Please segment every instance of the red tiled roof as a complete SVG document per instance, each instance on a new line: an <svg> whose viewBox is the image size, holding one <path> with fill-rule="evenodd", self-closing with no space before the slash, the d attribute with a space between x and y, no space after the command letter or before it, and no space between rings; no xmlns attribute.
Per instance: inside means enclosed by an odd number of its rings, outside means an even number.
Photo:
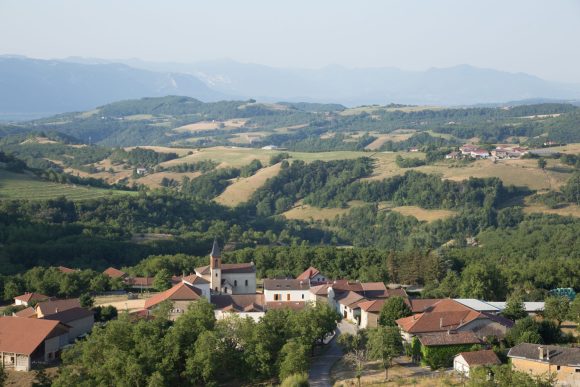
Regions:
<svg viewBox="0 0 580 387"><path fill-rule="evenodd" d="M221 269L222 273L253 273L256 271L254 263L234 263L232 264L222 264ZM206 275L210 274L210 265L195 268L195 272L202 275Z"/></svg>
<svg viewBox="0 0 580 387"><path fill-rule="evenodd" d="M242 312L260 312L264 311L264 298L263 294L246 294L230 295L225 294L221 295L215 295L211 297L211 302L218 310L229 311L227 310Z"/></svg>
<svg viewBox="0 0 580 387"><path fill-rule="evenodd" d="M40 302L36 306L36 310L41 312L41 314L45 316L53 314L58 312L62 312L70 309L80 307L80 302L78 298L74 299L51 300Z"/></svg>
<svg viewBox="0 0 580 387"><path fill-rule="evenodd" d="M459 353L458 356L462 356L463 358L469 366L492 365L498 365L502 363L493 350L479 350L481 351L463 352Z"/></svg>
<svg viewBox="0 0 580 387"><path fill-rule="evenodd" d="M19 300L27 303L33 300L38 301L46 300L50 298L51 297L42 294L31 292L33 293L26 293L22 295L13 298L16 300Z"/></svg>
<svg viewBox="0 0 580 387"><path fill-rule="evenodd" d="M263 286L265 290L307 290L311 287L309 281L305 281L296 279L264 279Z"/></svg>
<svg viewBox="0 0 580 387"><path fill-rule="evenodd" d="M126 273L120 270L113 267L109 267L102 273L112 278L119 278L123 277L127 275Z"/></svg>
<svg viewBox="0 0 580 387"><path fill-rule="evenodd" d="M53 321L40 319L9 317L0 317L0 352L12 352L20 354L31 355L36 349L40 345L48 338L53 337L66 332L68 329L57 321Z"/></svg>
<svg viewBox="0 0 580 387"><path fill-rule="evenodd" d="M423 312L428 308L432 306L436 303L442 300L443 299L413 299L409 300L411 305L411 309L413 313L418 313Z"/></svg>
<svg viewBox="0 0 580 387"><path fill-rule="evenodd" d="M152 277L134 277L126 279L127 284L131 286L152 287L154 278Z"/></svg>
<svg viewBox="0 0 580 387"><path fill-rule="evenodd" d="M190 284L207 284L210 282L206 280L205 279L194 274L191 274L191 275L184 277L181 280Z"/></svg>
<svg viewBox="0 0 580 387"><path fill-rule="evenodd" d="M64 311L60 311L57 313L51 314L42 318L48 320L53 320L58 321L62 323L67 324L70 322L76 321L94 315L93 311L80 307L76 307Z"/></svg>
<svg viewBox="0 0 580 387"><path fill-rule="evenodd" d="M370 313L376 313L380 312L384 304L385 300L386 299L381 299L377 300L373 300L361 302L359 305L360 309Z"/></svg>
<svg viewBox="0 0 580 387"><path fill-rule="evenodd" d="M466 331L456 332L451 331L449 332L442 332L423 334L417 336L422 345L427 346L442 346L449 345L472 344L478 344L482 342L474 333L470 331Z"/></svg>
<svg viewBox="0 0 580 387"><path fill-rule="evenodd" d="M483 316L482 314L467 307L451 299L444 299L425 309L425 312L396 320L397 324L405 331L411 333L420 333L446 331L450 329L455 329L472 321Z"/></svg>
<svg viewBox="0 0 580 387"><path fill-rule="evenodd" d="M37 317L35 309L31 307L28 307L15 313L14 314L15 317L28 318L34 317L35 318Z"/></svg>
<svg viewBox="0 0 580 387"><path fill-rule="evenodd" d="M359 302L367 300L364 297L357 293L352 291L348 291L346 292L342 292L338 294L337 293L336 299L340 304L352 307L355 307Z"/></svg>
<svg viewBox="0 0 580 387"><path fill-rule="evenodd" d="M72 273L76 272L77 270L62 266L59 266L58 269L61 273L69 274Z"/></svg>
<svg viewBox="0 0 580 387"><path fill-rule="evenodd" d="M301 280L307 280L312 278L321 273L320 272L318 269L317 269L311 266L298 276L297 275L296 279Z"/></svg>
<svg viewBox="0 0 580 387"><path fill-rule="evenodd" d="M145 301L145 309L149 309L154 306L166 300L179 301L193 301L201 299L201 291L198 289L188 284L182 282L165 291L157 294L150 298Z"/></svg>

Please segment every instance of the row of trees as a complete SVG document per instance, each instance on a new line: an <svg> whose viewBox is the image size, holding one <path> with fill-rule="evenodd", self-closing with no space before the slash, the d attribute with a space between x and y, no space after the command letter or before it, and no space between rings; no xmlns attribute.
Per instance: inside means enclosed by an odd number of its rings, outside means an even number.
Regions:
<svg viewBox="0 0 580 387"><path fill-rule="evenodd" d="M234 315L216 322L212 306L204 300L191 304L187 312L174 322L167 320L167 313L171 305L167 304L158 309L153 320L132 322L123 316L103 327L95 328L87 340L79 342L63 353L63 366L54 382L53 386L90 386L98 384L115 385L141 385L158 386L181 385L216 385L220 383L250 383L263 380L282 379L307 371L312 348L335 329L339 315L327 305L309 306L302 311L278 310L269 311L259 322Z"/></svg>

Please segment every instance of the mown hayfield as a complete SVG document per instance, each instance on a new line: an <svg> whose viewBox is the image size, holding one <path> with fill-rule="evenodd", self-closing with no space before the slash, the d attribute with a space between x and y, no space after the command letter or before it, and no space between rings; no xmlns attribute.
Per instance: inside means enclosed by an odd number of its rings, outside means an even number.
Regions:
<svg viewBox="0 0 580 387"><path fill-rule="evenodd" d="M391 211L394 211L406 216L412 216L420 221L433 222L433 221L443 219L454 216L457 212L449 210L431 209L424 209L417 206L400 206L396 207L390 208Z"/></svg>
<svg viewBox="0 0 580 387"><path fill-rule="evenodd" d="M226 188L224 192L215 199L218 203L233 207L241 203L248 201L252 194L261 187L262 187L267 180L275 176L279 173L281 165L279 162L278 164L264 168L263 168L253 175L246 178L239 178Z"/></svg>
<svg viewBox="0 0 580 387"><path fill-rule="evenodd" d="M231 119L226 121L203 121L190 124L186 125L173 129L174 132L181 133L185 132L188 133L194 133L202 131L218 129L223 124L222 130L230 130L238 128L246 124L246 120L242 119Z"/></svg>
<svg viewBox="0 0 580 387"><path fill-rule="evenodd" d="M336 216L348 213L353 208L367 204L362 201L350 201L347 208L319 208L304 204L299 200L294 207L282 214L287 219L310 221L314 221L331 220L337 217Z"/></svg>
<svg viewBox="0 0 580 387"><path fill-rule="evenodd" d="M83 186L79 186L42 181L34 176L26 174L21 174L0 170L0 200L22 199L33 200L46 200L64 196L68 199L76 201L94 199L110 195L133 194L136 192L109 190Z"/></svg>
<svg viewBox="0 0 580 387"><path fill-rule="evenodd" d="M572 204L570 204L560 208L550 208L540 203L532 203L528 200L526 200L523 209L524 213L530 214L533 213L556 214L555 215L580 217L580 206Z"/></svg>
<svg viewBox="0 0 580 387"><path fill-rule="evenodd" d="M193 179L201 175L201 172L188 172L184 173L172 172L158 172L160 173L149 174L134 180L137 183L145 185L152 188L157 188L161 187L161 182L163 178L172 179L180 183L184 177L189 177L187 178Z"/></svg>
<svg viewBox="0 0 580 387"><path fill-rule="evenodd" d="M411 137L415 133L391 133L387 134L370 134L378 138L372 142L365 147L365 149L372 150L376 150L380 148L384 144L388 141L397 142L401 142Z"/></svg>

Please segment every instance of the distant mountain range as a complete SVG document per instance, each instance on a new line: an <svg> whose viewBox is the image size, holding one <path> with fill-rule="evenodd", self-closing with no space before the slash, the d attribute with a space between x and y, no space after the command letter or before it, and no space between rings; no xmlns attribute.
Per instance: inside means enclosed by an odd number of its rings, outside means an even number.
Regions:
<svg viewBox="0 0 580 387"><path fill-rule="evenodd" d="M580 85L551 82L523 73L512 73L463 65L447 68L434 68L424 71L409 71L392 68L370 68L352 69L339 66L329 66L319 69L300 69L280 68L222 60L188 64L151 62L135 59L114 61L88 58L69 58L58 60L41 60L22 57L0 56L0 114L4 116L31 115L83 110L118 100L169 95L189 96L205 101L252 98L265 102L290 101L341 103L348 106L395 103L427 105L452 105L495 104L507 101L534 100L572 101L580 99Z"/></svg>

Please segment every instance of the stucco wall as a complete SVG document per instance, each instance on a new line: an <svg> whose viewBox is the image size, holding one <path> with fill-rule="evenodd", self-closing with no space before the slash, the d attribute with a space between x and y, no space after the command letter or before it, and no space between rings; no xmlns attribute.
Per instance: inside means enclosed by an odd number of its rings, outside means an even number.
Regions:
<svg viewBox="0 0 580 387"><path fill-rule="evenodd" d="M304 290L270 290L264 289L265 302L282 301L296 301L303 302L314 301L315 297L311 298L312 294L308 289ZM275 299L275 294L280 295L280 299L278 300ZM287 299L289 295L290 299Z"/></svg>
<svg viewBox="0 0 580 387"><path fill-rule="evenodd" d="M94 317L95 316L91 315L84 318L74 321L66 323L71 327L69 333L69 340L72 342L78 337L90 331L94 324Z"/></svg>
<svg viewBox="0 0 580 387"><path fill-rule="evenodd" d="M580 386L580 372L576 372L576 367L561 366L559 371L557 365L549 364L543 362L524 359L511 358L512 365L516 370L530 374L535 376L546 375L550 373L556 373L556 379L560 386Z"/></svg>
<svg viewBox="0 0 580 387"><path fill-rule="evenodd" d="M251 294L256 293L256 277L255 273L224 273L222 272L221 276L222 280L225 280L230 283L232 288L230 292L228 288L228 294ZM248 285L244 285L246 280L248 281ZM237 280L237 287L235 284Z"/></svg>

